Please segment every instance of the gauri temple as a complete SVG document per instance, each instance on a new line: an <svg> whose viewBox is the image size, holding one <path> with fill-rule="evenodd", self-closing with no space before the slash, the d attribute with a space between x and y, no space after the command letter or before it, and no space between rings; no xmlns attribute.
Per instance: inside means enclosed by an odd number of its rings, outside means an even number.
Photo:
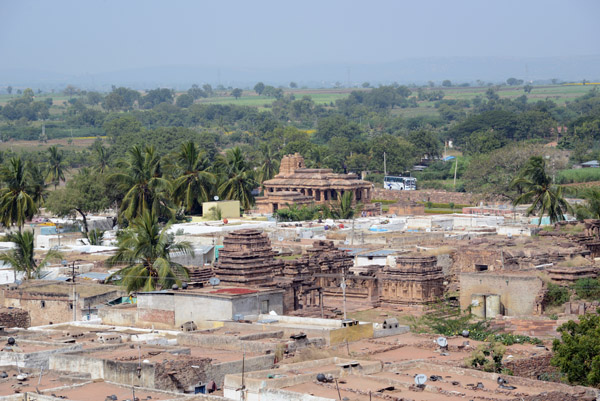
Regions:
<svg viewBox="0 0 600 401"><path fill-rule="evenodd" d="M274 178L263 182L264 196L256 197L256 206L259 212L267 214L272 213L291 204L304 205L314 203L324 203L335 201L345 193L350 191L353 195L353 201L357 203L369 204L371 201L373 186L370 182L359 179L355 173L343 174L335 174L332 169L308 169L303 158L299 153L283 156L280 166L280 171Z"/></svg>

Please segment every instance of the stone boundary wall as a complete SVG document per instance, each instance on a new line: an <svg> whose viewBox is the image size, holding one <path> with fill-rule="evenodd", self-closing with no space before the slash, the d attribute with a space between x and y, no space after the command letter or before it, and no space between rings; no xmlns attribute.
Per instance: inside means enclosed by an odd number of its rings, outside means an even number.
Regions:
<svg viewBox="0 0 600 401"><path fill-rule="evenodd" d="M552 357L552 353L548 352L543 354L521 359L511 360L505 363L504 362L504 367L512 371L512 375L533 379L538 379L540 375L545 374L543 373L552 374L558 372L557 368L549 364Z"/></svg>
<svg viewBox="0 0 600 401"><path fill-rule="evenodd" d="M4 351L0 352L0 367L5 366L15 366L19 368L34 369L48 369L49 363L49 359L54 355L77 351L82 349L82 344L62 344L25 340L19 340L16 345L25 344L48 346L53 347L53 349L25 353L21 353Z"/></svg>
<svg viewBox="0 0 600 401"><path fill-rule="evenodd" d="M448 203L452 202L456 204L472 204L476 201L474 195L470 193L454 192L449 192L441 190L432 190L428 189L424 190L406 191L387 190L379 188L374 188L372 199L379 200L394 200L403 203L408 203L422 201L426 202L429 201L435 203Z"/></svg>
<svg viewBox="0 0 600 401"><path fill-rule="evenodd" d="M242 371L242 360L237 361L224 362L211 365L207 368L206 375L207 379L215 381L219 387L223 387L225 376L229 374L240 374ZM248 372L272 369L275 362L275 354L270 354L261 356L246 358L244 362L244 371Z"/></svg>
<svg viewBox="0 0 600 401"><path fill-rule="evenodd" d="M31 323L31 319L28 311L18 308L2 308L0 311L0 326L7 328L19 327L20 328L26 328L30 327Z"/></svg>
<svg viewBox="0 0 600 401"><path fill-rule="evenodd" d="M218 335L203 334L183 333L177 334L177 341L179 345L184 346L210 347L212 348L226 350L236 350L240 351L243 349L248 352L259 353L271 352L275 351L276 345L272 343L266 343L258 341L252 341L242 340L237 337Z"/></svg>

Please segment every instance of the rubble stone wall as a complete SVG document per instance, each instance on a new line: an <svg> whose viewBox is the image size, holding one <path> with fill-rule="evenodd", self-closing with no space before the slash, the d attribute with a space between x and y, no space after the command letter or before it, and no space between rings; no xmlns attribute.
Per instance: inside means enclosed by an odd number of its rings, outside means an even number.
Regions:
<svg viewBox="0 0 600 401"><path fill-rule="evenodd" d="M10 309L6 308L2 308L0 311L0 326L7 328L19 327L20 328L26 328L30 327L31 323L29 312L22 309L14 308Z"/></svg>
<svg viewBox="0 0 600 401"><path fill-rule="evenodd" d="M504 367L511 370L513 375L516 376L532 379L538 379L543 374L554 374L559 370L555 367L550 365L550 361L552 357L552 353L548 352L543 354L521 359L513 360L509 361L504 364Z"/></svg>
<svg viewBox="0 0 600 401"><path fill-rule="evenodd" d="M435 203L441 203L472 204L474 201L474 197L472 193L453 192L449 192L441 190L427 190L404 191L387 190L380 188L374 188L372 199L383 200L394 200L405 203L423 201L425 202L429 201Z"/></svg>

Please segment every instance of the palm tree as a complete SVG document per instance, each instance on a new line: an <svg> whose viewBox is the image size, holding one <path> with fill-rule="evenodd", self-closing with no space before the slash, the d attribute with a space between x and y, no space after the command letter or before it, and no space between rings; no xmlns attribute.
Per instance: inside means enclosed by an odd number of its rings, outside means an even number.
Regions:
<svg viewBox="0 0 600 401"><path fill-rule="evenodd" d="M171 185L168 180L162 177L160 159L153 147L147 147L143 150L138 146L133 146L128 152L128 160L122 163L122 171L113 174L108 178L117 185L125 194L121 206L121 214L130 221L142 215L144 211L151 210L157 216L168 219L173 218L175 213L170 200Z"/></svg>
<svg viewBox="0 0 600 401"><path fill-rule="evenodd" d="M541 224L542 218L546 213L549 217L551 223L564 220L564 214L571 209L570 206L563 196L563 188L553 184L551 178L546 171L545 160L539 156L535 156L530 158L521 171L511 183L511 187L517 187L522 190L522 194L513 201L514 205L531 203L526 212L528 216L537 213L539 217L539 225Z"/></svg>
<svg viewBox="0 0 600 401"><path fill-rule="evenodd" d="M108 152L106 148L100 144L94 148L94 151L96 155L96 168L95 166L96 171L102 174L108 169L109 156Z"/></svg>
<svg viewBox="0 0 600 401"><path fill-rule="evenodd" d="M49 156L49 164L46 178L51 180L49 181L54 184L55 190L60 182L61 181L65 182L65 174L68 170L68 166L65 166L64 160L64 156L63 152L58 150L58 149L55 145L48 148Z"/></svg>
<svg viewBox="0 0 600 401"><path fill-rule="evenodd" d="M575 205L575 210L578 220L589 219L600 219L600 189L596 188L586 188L580 192L580 196L585 199L585 203L580 205Z"/></svg>
<svg viewBox="0 0 600 401"><path fill-rule="evenodd" d="M13 224L17 224L20 232L26 220L31 218L36 214L38 209L34 200L29 191L29 178L22 161L20 157L14 157L9 160L8 165L2 168L1 173L2 179L5 183L7 187L0 189L0 221L7 227Z"/></svg>
<svg viewBox="0 0 600 401"><path fill-rule="evenodd" d="M338 192L339 200L337 204L331 205L329 212L330 216L334 219L349 219L353 218L358 211L362 208L362 204L357 204L353 207L353 192L347 191L340 196Z"/></svg>
<svg viewBox="0 0 600 401"><path fill-rule="evenodd" d="M109 279L116 279L129 292L140 291L150 291L160 288L169 288L174 284L180 284L180 279L188 277L188 270L183 265L171 261L171 253L176 252L193 255L193 250L188 242L174 242L174 236L168 233L169 225L161 229L159 225L157 216L151 211L145 210L142 215L133 220L129 228L123 231L119 239L119 246L116 254L109 259L109 263L116 264L126 264L126 266L113 274Z"/></svg>
<svg viewBox="0 0 600 401"><path fill-rule="evenodd" d="M48 194L47 188L48 186L45 179L44 173L39 164L35 163L27 163L27 172L30 178L28 187L27 192L30 193L37 207L43 207Z"/></svg>
<svg viewBox="0 0 600 401"><path fill-rule="evenodd" d="M254 198L252 192L258 185L254 177L254 173L250 168L244 157L240 148L238 147L231 149L227 149L225 157L218 158L217 165L222 175L221 183L217 189L222 198L229 199L239 200L243 209L250 209L254 202Z"/></svg>
<svg viewBox="0 0 600 401"><path fill-rule="evenodd" d="M15 243L15 248L10 251L0 254L0 261L9 264L13 267L15 274L15 279L18 272L24 273L24 279L34 279L41 278L41 271L48 263L50 259L58 259L62 257L58 251L54 250L48 251L42 261L38 265L34 257L34 234L29 230L24 232L9 233L6 238L7 241Z"/></svg>
<svg viewBox="0 0 600 401"><path fill-rule="evenodd" d="M262 159L262 163L260 167L259 180L260 183L272 179L275 175L279 167L277 152L274 152L266 143L261 146Z"/></svg>
<svg viewBox="0 0 600 401"><path fill-rule="evenodd" d="M216 179L215 175L208 171L210 167L203 152L200 152L198 148L192 141L182 144L179 154L177 156L178 166L182 174L173 181L173 196L176 201L184 206L187 213L200 213L202 202L208 201L212 187L216 184Z"/></svg>

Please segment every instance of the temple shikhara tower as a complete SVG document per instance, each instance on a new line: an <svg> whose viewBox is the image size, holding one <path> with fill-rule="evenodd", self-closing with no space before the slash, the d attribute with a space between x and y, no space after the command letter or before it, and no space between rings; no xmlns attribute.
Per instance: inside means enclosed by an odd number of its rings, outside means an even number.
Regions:
<svg viewBox="0 0 600 401"><path fill-rule="evenodd" d="M275 254L272 249L270 241L267 235L258 230L250 229L243 229L227 234L223 241L224 248L219 251L219 261L215 266L215 272L222 282L229 285L258 286L262 286L272 284L274 276L280 274L283 267L283 262L274 258Z"/></svg>
<svg viewBox="0 0 600 401"><path fill-rule="evenodd" d="M282 158L279 172L273 179L263 182L264 196L256 198L256 205L259 212L264 213L272 213L279 209L295 203L299 205L314 203L325 203L331 201L335 201L346 192L352 192L354 202L360 202L364 204L369 204L371 200L373 185L369 182L359 179L356 174L335 174L332 169L310 169L306 167L303 157L297 153L292 155L287 155Z"/></svg>

